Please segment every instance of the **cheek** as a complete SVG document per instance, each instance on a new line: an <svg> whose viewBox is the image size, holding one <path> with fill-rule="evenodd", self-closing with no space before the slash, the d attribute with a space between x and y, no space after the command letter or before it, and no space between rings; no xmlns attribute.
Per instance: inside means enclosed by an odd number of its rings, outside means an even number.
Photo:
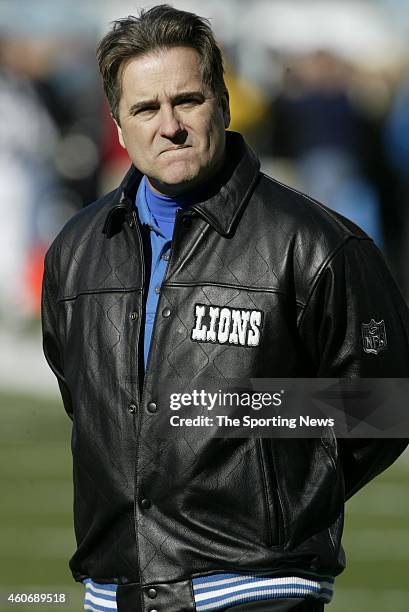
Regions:
<svg viewBox="0 0 409 612"><path fill-rule="evenodd" d="M137 125L133 124L135 125L128 126L123 132L124 139L126 143L127 147L144 151L148 152L147 148L148 148L151 143L151 130L147 129L147 127L143 125Z"/></svg>
<svg viewBox="0 0 409 612"><path fill-rule="evenodd" d="M211 124L208 129L208 137L209 147L213 153L220 149L224 147L225 137L225 132L224 123L221 122L218 116Z"/></svg>
<svg viewBox="0 0 409 612"><path fill-rule="evenodd" d="M214 123L207 121L203 121L199 131L200 137L200 149L203 156L208 157L213 155L215 150L218 146L220 139L218 132Z"/></svg>

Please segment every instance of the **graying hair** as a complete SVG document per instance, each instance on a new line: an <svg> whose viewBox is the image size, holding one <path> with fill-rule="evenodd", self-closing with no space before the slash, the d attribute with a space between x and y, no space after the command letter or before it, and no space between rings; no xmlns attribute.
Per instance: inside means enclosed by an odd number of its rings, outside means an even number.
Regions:
<svg viewBox="0 0 409 612"><path fill-rule="evenodd" d="M208 20L193 13L179 10L165 4L156 6L148 10L143 8L137 17L131 16L114 21L112 29L106 34L97 47L97 57L105 91L114 118L119 124L119 105L121 94L121 80L123 68L129 59L157 50L181 46L190 47L197 51L200 58L203 81L220 98L226 91L226 86L224 80L224 70L221 50L216 42Z"/></svg>

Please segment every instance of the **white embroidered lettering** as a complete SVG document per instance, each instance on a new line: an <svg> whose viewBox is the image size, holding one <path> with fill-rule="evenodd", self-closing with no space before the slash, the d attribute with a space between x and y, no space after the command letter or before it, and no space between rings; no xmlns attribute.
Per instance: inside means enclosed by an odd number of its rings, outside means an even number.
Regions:
<svg viewBox="0 0 409 612"><path fill-rule="evenodd" d="M231 320L231 311L227 308L222 308L220 312L220 317L219 321L218 334L217 338L219 342L223 344L228 341L230 324Z"/></svg>
<svg viewBox="0 0 409 612"><path fill-rule="evenodd" d="M232 310L232 319L233 327L229 337L229 343L233 344L245 346L246 344L246 337L247 327L249 322L250 316L250 311Z"/></svg>
<svg viewBox="0 0 409 612"><path fill-rule="evenodd" d="M192 340L201 341L205 341L206 337L207 327L204 325L202 325L202 321L205 314L206 306L196 305L195 308L195 327L193 328L191 336Z"/></svg>
<svg viewBox="0 0 409 612"><path fill-rule="evenodd" d="M260 339L261 311L252 311L250 317L250 324L251 328L248 333L247 342L249 346L255 346L259 345Z"/></svg>
<svg viewBox="0 0 409 612"><path fill-rule="evenodd" d="M212 305L209 309L210 322L210 326L208 331L207 332L206 339L207 341L215 343L217 338L216 333L216 323L219 317L220 309L219 307L212 307Z"/></svg>
<svg viewBox="0 0 409 612"><path fill-rule="evenodd" d="M263 323L263 311L246 309L236 309L211 305L195 304L194 317L194 326L191 332L191 340L199 342L204 342L224 344L229 344L233 346L252 347L260 345L261 336L261 330Z"/></svg>

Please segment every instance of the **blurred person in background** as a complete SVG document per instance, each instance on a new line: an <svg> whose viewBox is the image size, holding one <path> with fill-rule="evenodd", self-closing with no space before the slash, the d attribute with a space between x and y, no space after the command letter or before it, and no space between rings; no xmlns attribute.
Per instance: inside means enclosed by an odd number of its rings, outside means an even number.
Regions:
<svg viewBox="0 0 409 612"><path fill-rule="evenodd" d="M397 88L396 95L391 105L385 125L385 145L387 157L394 175L397 205L394 211L394 224L395 256L398 280L406 298L409 302L409 278L408 269L409 247L409 75L405 76Z"/></svg>
<svg viewBox="0 0 409 612"><path fill-rule="evenodd" d="M167 408L159 387L170 376L198 381L280 377L407 377L409 372L409 313L374 243L358 227L318 203L260 173L259 161L239 133L229 132L230 112L221 54L206 19L162 5L118 21L99 44L98 59L119 140L134 163L119 187L71 218L46 255L43 294L43 332L45 356L59 383L65 409L73 422L72 441L75 492L74 515L77 549L69 564L75 579L86 584L85 608L89 610L164 610L171 612L231 609L237 612L321 612L332 595L334 577L346 567L341 541L345 501L397 458L407 444L401 440L289 439L215 438L211 428L192 437L163 439L159 416Z"/></svg>
<svg viewBox="0 0 409 612"><path fill-rule="evenodd" d="M0 196L3 206L8 206L0 227L0 237L3 248L0 260L0 320L19 323L26 317L32 314L29 290L27 283L27 264L31 251L34 220L34 211L41 197L54 183L51 161L57 138L57 132L55 124L33 85L33 75L42 72L47 62L49 48L46 44L36 45L32 42L3 35L0 40Z"/></svg>
<svg viewBox="0 0 409 612"><path fill-rule="evenodd" d="M6 323L14 320L19 327L26 321L38 317L39 313L44 253L60 228L70 216L98 196L100 95L96 86L94 65L87 59L93 40L66 34L57 40L55 36L23 33L17 29L14 33L4 33L0 38L0 135L2 146L0 154L0 188L3 202L13 201L1 230L7 248L1 262L0 287L0 318Z"/></svg>
<svg viewBox="0 0 409 612"><path fill-rule="evenodd" d="M383 245L382 220L378 193L366 174L373 141L370 121L350 94L355 69L332 53L322 50L288 60L282 92L276 99L273 105L274 127L273 154L292 158L296 160L298 174L303 189L317 199L326 202L331 208L353 220L367 232L379 246Z"/></svg>

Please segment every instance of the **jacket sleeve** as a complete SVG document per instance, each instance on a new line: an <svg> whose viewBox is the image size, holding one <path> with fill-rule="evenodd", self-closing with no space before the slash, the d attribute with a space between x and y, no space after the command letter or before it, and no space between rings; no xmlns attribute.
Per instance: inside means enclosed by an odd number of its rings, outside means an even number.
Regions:
<svg viewBox="0 0 409 612"><path fill-rule="evenodd" d="M42 299L41 312L42 320L43 348L46 359L50 367L57 379L66 412L71 419L73 418L72 398L66 381L64 375L63 363L60 338L59 337L57 311L57 283L51 267L51 256L49 251L46 256L44 266L44 271L42 291Z"/></svg>
<svg viewBox="0 0 409 612"><path fill-rule="evenodd" d="M409 311L377 247L368 239L351 237L335 252L327 263L323 265L311 289L308 301L299 321L299 331L308 355L314 365L316 376L324 378L360 377L373 378L409 378ZM405 450L408 441L400 439L349 439L339 438L338 447L344 473L346 500L387 467ZM384 346L381 351L369 352L365 346L365 324L369 324L372 319L383 326L385 331Z"/></svg>

